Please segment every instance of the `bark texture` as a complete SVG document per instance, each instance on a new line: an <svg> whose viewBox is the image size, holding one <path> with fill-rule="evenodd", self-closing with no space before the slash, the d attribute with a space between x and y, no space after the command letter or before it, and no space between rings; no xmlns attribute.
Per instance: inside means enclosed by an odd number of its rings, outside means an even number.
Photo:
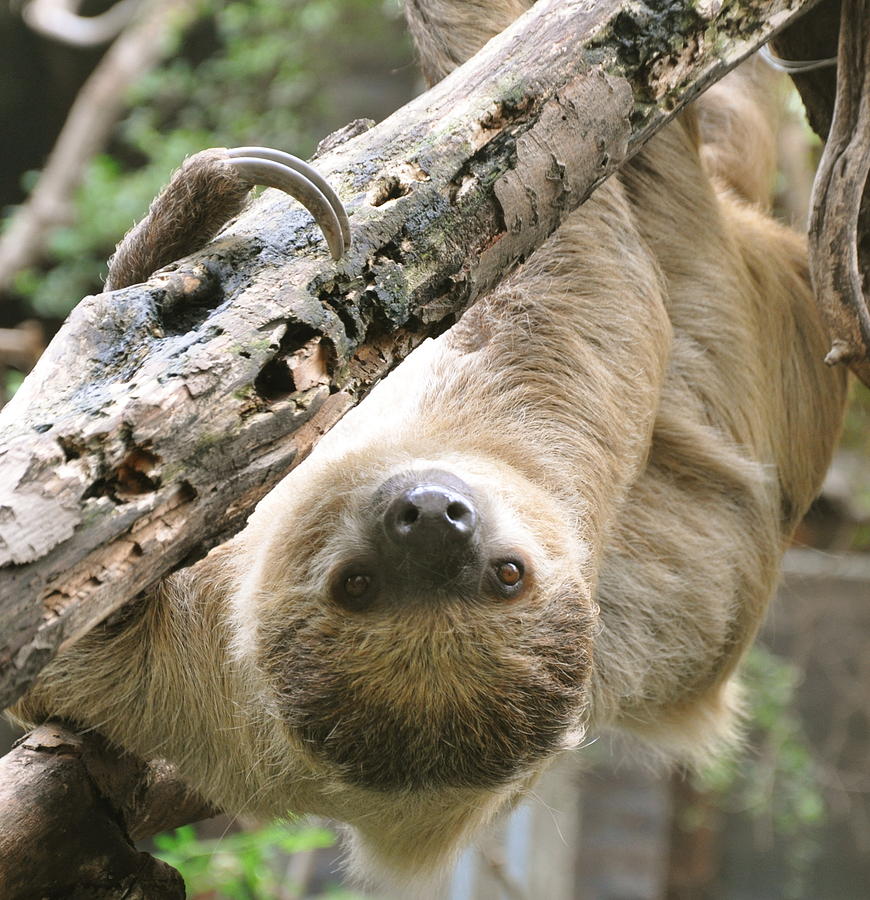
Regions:
<svg viewBox="0 0 870 900"><path fill-rule="evenodd" d="M794 60L837 59L836 67L819 68L792 77L802 97L811 127L827 142L814 185L810 226L810 267L814 288L830 331L833 346L826 360L831 364L846 364L866 385L870 386L870 159L870 3L865 0L825 0L774 39L774 47L781 56Z"/></svg>
<svg viewBox="0 0 870 900"><path fill-rule="evenodd" d="M204 250L144 284L83 300L0 419L0 707L14 701L62 644L72 640L167 573L239 530L254 503L311 450L318 437L421 340L450 326L460 312L527 256L615 169L679 109L806 8L812 0L750 0L656 5L578 0L543 0L454 74L375 128L323 151L317 164L338 190L351 216L354 246L338 264L331 260L311 219L284 196L269 191Z"/></svg>
<svg viewBox="0 0 870 900"><path fill-rule="evenodd" d="M0 895L8 900L35 898L153 898L184 900L185 892L181 875L164 863L136 850L132 841L216 813L174 778L171 768L145 764L113 750L96 735L78 736L55 722L37 728L0 761Z"/></svg>
<svg viewBox="0 0 870 900"><path fill-rule="evenodd" d="M845 363L866 385L870 386L870 182L867 177L870 172L870 0L843 0L838 54L836 100L826 146L815 180L810 225L810 268L815 292L825 316L832 339L832 348L826 359L831 364Z"/></svg>

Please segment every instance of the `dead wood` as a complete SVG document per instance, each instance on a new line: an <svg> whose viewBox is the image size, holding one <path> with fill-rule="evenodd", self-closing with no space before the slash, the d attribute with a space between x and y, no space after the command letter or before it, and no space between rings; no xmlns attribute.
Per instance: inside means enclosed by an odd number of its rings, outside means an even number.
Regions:
<svg viewBox="0 0 870 900"><path fill-rule="evenodd" d="M832 341L832 349L825 360L830 364L844 363L870 387L870 225L870 29L870 0L843 0L838 51L836 100L826 146L815 178L810 225L810 267L815 293L825 315Z"/></svg>
<svg viewBox="0 0 870 900"><path fill-rule="evenodd" d="M176 779L168 766L146 765L107 746L96 734L78 736L55 722L37 728L0 761L0 896L13 900L44 898L142 897L172 900L186 896L181 878L170 866L135 849L132 840L216 813Z"/></svg>
<svg viewBox="0 0 870 900"><path fill-rule="evenodd" d="M459 312L530 254L589 193L679 109L812 3L795 0L748 0L734 4L676 2L657 9L611 0L591 7L583 0L543 0L461 69L377 127L323 154L317 165L332 180L351 214L354 248L337 263L331 262L311 221L284 197L269 191L206 249L144 284L83 300L3 414L0 450L0 696L3 706L15 699L64 641L71 641L172 569L238 531L255 502L311 450L318 437L423 338L449 327Z"/></svg>

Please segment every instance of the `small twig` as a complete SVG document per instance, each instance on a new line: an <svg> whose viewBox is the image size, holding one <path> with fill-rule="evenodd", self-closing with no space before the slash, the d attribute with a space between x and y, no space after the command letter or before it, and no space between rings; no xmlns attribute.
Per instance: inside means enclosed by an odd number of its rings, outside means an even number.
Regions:
<svg viewBox="0 0 870 900"><path fill-rule="evenodd" d="M868 241L866 226L870 220L870 198L867 181L870 170L870 0L843 0L839 43L837 92L832 125L815 183L810 228L810 268L814 287L831 334L832 348L825 361L830 365L845 363L865 384L870 385L870 312L865 292L870 274L870 248L864 246ZM859 234L865 235L859 246Z"/></svg>
<svg viewBox="0 0 870 900"><path fill-rule="evenodd" d="M112 46L79 92L33 193L12 217L0 241L0 291L7 290L16 273L38 261L43 251L49 229L71 219L73 195L80 183L87 163L103 148L124 108L127 91L140 76L156 66L165 53L165 35L185 25L193 16L198 6L197 0L154 0L145 6L141 16L125 30Z"/></svg>

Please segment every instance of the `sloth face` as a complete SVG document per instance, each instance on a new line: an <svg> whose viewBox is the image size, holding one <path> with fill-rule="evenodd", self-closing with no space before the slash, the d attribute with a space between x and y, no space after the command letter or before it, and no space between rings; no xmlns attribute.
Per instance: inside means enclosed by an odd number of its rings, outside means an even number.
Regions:
<svg viewBox="0 0 870 900"><path fill-rule="evenodd" d="M346 784L384 792L449 788L494 788L512 782L571 741L580 729L594 612L583 570L583 553L553 497L508 468L476 460L416 462L336 486L334 469L317 479L308 471L298 493L282 492L283 499L258 512L258 525L270 520L269 539L239 601L250 621L248 648L269 687L270 703L304 752ZM343 471L372 471L346 458Z"/></svg>

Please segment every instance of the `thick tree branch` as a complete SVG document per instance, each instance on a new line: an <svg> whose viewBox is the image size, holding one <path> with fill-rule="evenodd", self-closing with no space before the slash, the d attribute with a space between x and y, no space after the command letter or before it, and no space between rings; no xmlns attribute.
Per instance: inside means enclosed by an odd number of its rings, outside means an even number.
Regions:
<svg viewBox="0 0 870 900"><path fill-rule="evenodd" d="M17 697L56 650L172 569L238 530L254 503L311 450L318 437L420 340L449 326L459 312L529 255L588 194L679 109L806 8L813 0L682 1L653 9L630 1L542 0L462 68L377 127L322 155L318 167L334 182L351 214L354 247L339 263L332 262L314 225L286 198L269 191L204 251L142 285L83 300L0 419L0 566L0 697L5 704Z"/></svg>
<svg viewBox="0 0 870 900"><path fill-rule="evenodd" d="M37 728L0 761L0 895L5 898L70 897L113 897L184 898L183 880L171 867L135 849L132 841L216 813L188 790L166 765L142 763L107 746L98 735L76 735L55 722Z"/></svg>

